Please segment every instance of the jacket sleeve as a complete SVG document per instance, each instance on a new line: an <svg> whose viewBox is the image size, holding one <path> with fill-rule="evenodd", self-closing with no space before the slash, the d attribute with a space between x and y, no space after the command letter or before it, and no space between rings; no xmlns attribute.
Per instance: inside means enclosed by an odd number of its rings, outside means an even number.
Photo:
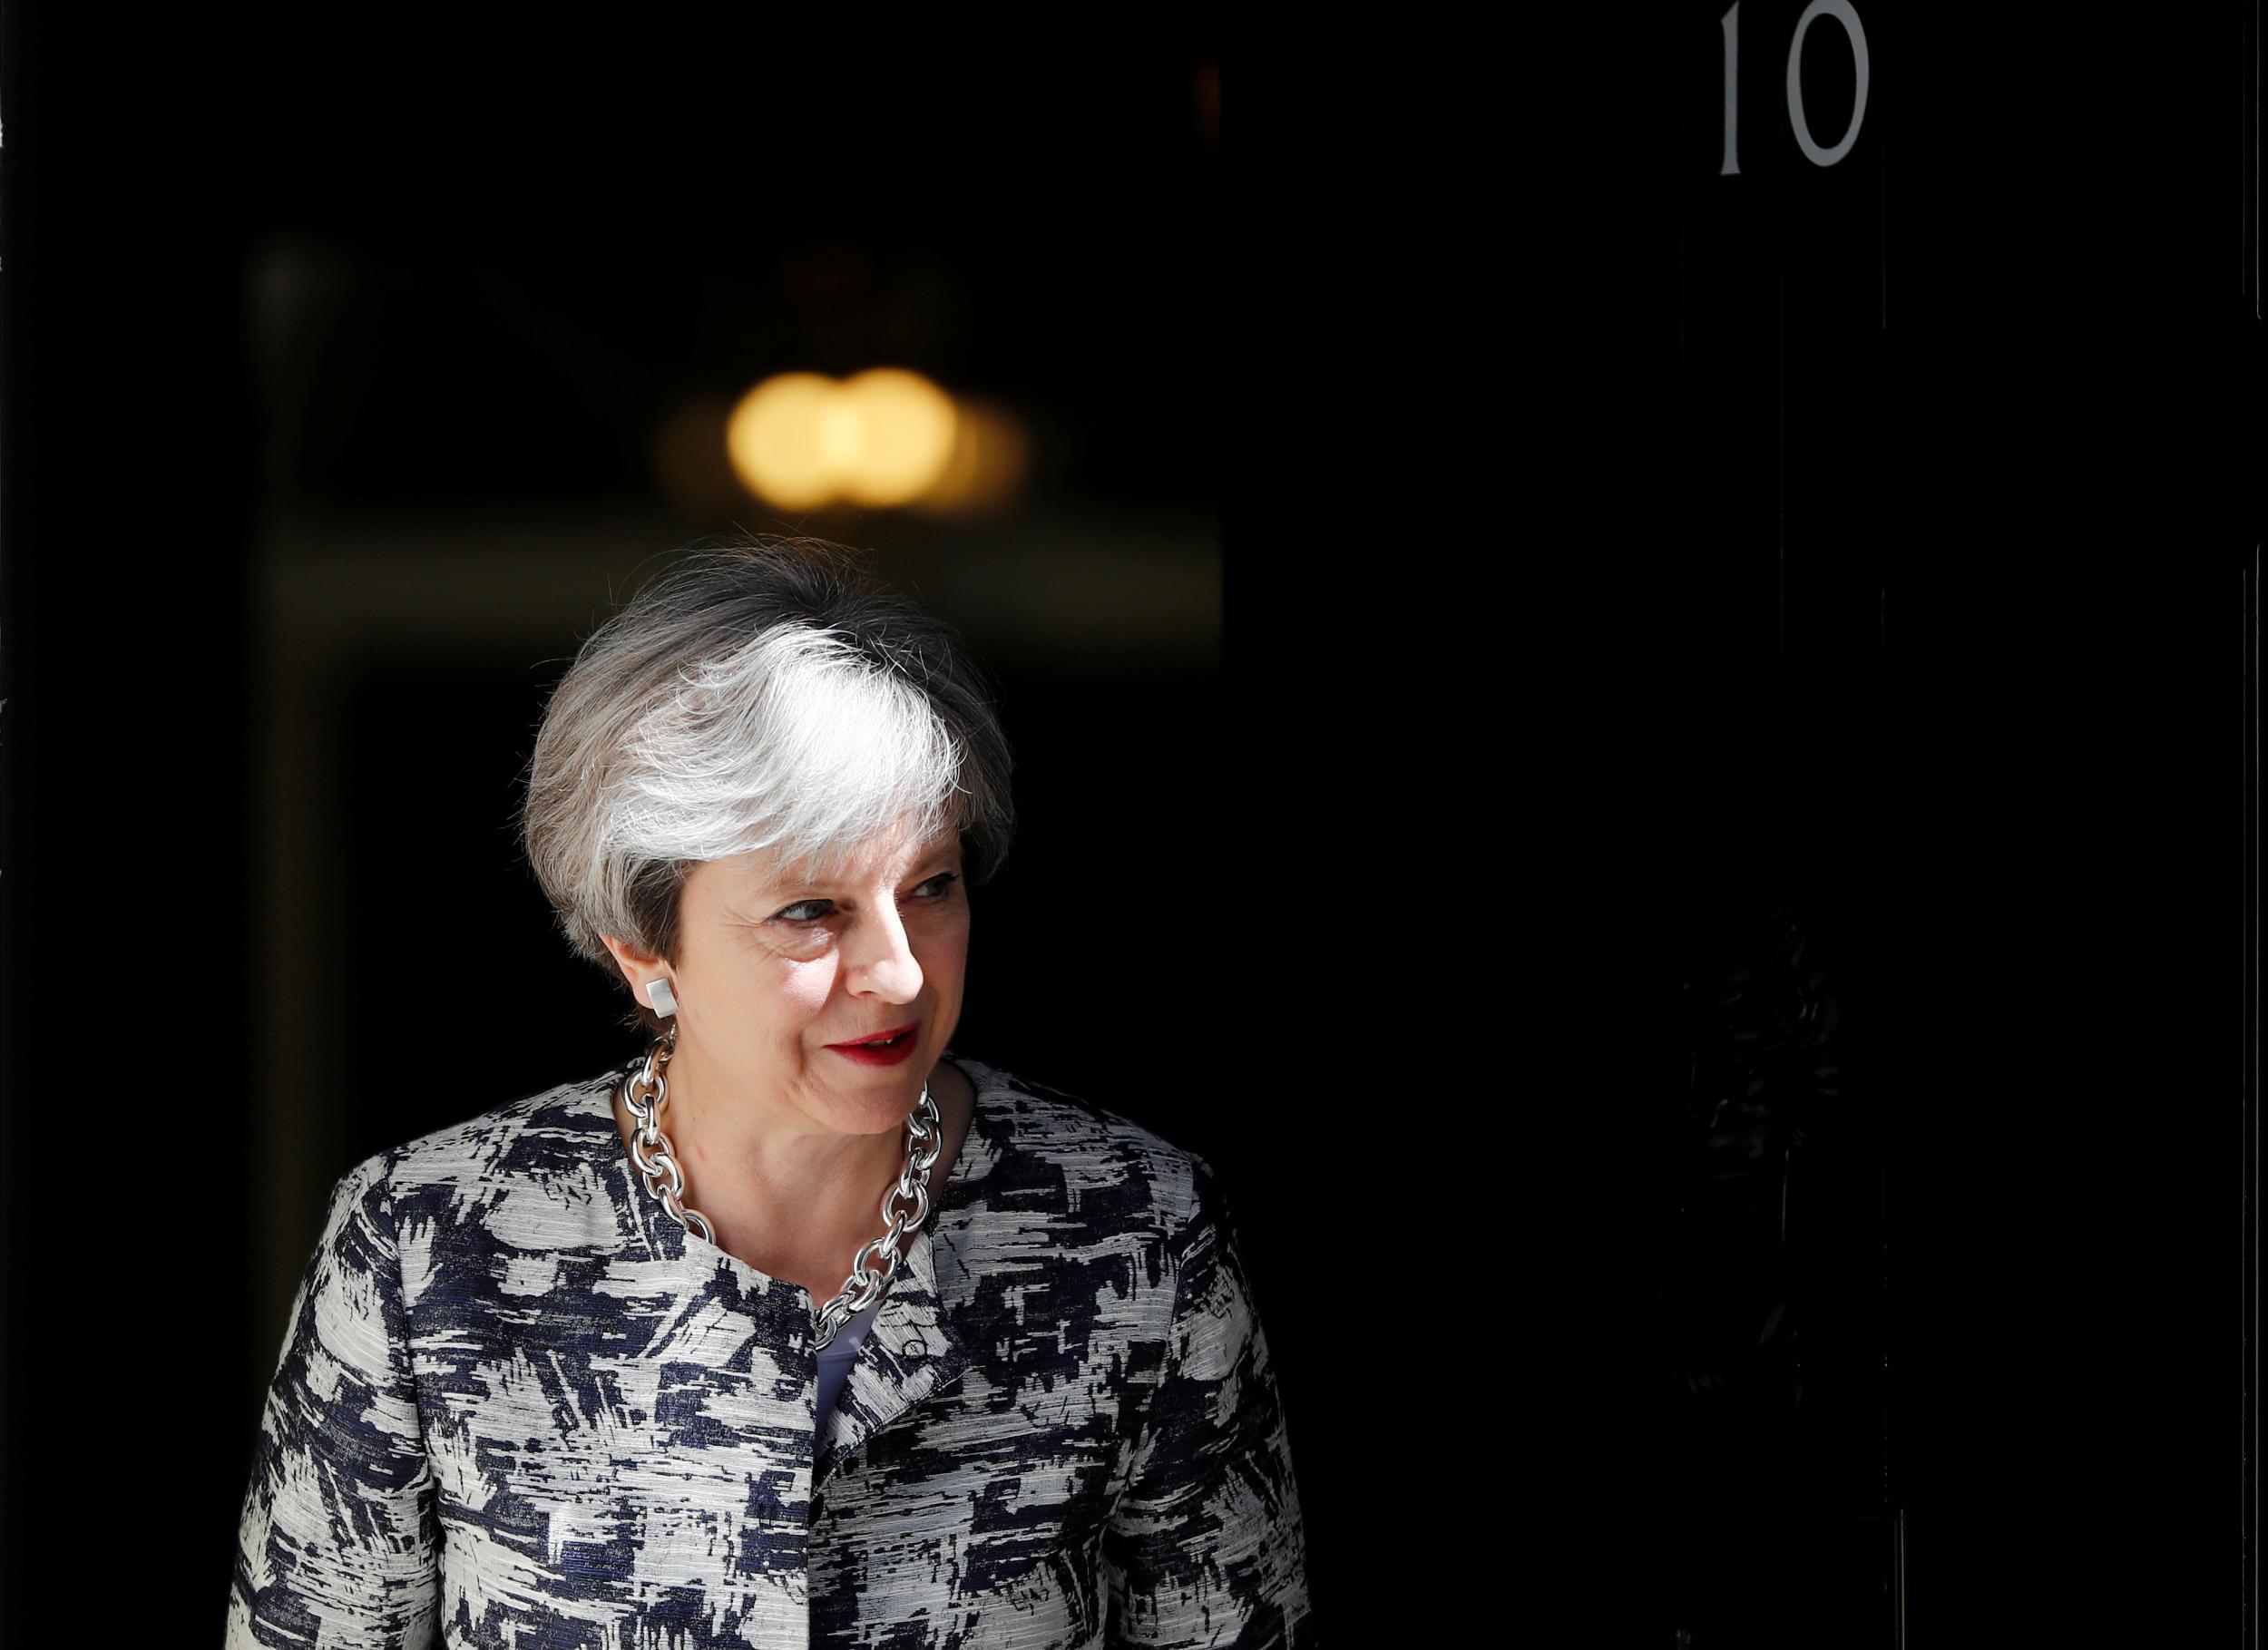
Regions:
<svg viewBox="0 0 2268 1650"><path fill-rule="evenodd" d="M1210 1166L1196 1158L1194 1211L1178 1244L1178 1274L1165 1362L1130 1472L1104 1535L1103 1550L1110 1601L1109 1646L1298 1647L1314 1644L1305 1574L1304 1527L1275 1372L1218 1183Z"/></svg>
<svg viewBox="0 0 2268 1650"><path fill-rule="evenodd" d="M400 1264L383 1153L350 1170L333 1189L325 1226L292 1307L277 1372L267 1396L238 1533L226 1639L230 1650L289 1645L296 1650L423 1650L437 1642L438 1544L433 1476L425 1454L410 1366Z"/></svg>

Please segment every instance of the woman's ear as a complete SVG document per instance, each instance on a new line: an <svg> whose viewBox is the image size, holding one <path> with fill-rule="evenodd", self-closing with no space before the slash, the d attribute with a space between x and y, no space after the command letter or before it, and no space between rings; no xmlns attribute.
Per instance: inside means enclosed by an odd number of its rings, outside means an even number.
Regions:
<svg viewBox="0 0 2268 1650"><path fill-rule="evenodd" d="M671 971L664 960L642 952L611 935L601 935L602 940L640 1003L650 1003L647 987L656 980L671 980Z"/></svg>

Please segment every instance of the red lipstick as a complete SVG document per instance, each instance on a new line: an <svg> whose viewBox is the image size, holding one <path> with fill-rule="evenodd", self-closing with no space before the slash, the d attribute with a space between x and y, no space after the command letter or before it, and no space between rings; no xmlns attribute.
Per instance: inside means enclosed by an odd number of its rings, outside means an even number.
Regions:
<svg viewBox="0 0 2268 1650"><path fill-rule="evenodd" d="M915 1021L856 1040L826 1045L830 1049L862 1065L894 1066L902 1062L910 1056L918 1040L919 1022Z"/></svg>

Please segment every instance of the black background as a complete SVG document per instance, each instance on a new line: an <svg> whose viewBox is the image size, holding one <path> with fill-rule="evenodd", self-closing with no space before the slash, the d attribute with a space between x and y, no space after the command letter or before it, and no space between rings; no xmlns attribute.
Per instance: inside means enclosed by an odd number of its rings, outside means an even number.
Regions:
<svg viewBox="0 0 2268 1650"><path fill-rule="evenodd" d="M1792 889L1833 934L1889 1169L1892 1505L1907 1509L1906 1619L1935 1641L2220 1642L2240 1607L2240 575L2259 537L2257 276L2245 268L2244 14L2231 6L2107 33L1861 7L1879 46L1867 151L1743 212L1714 196L1715 17L1702 7L1520 20L1515 42L1251 40L1226 54L1232 114L1212 257L1221 268L1212 429L1162 463L1222 502L1225 594L1217 778L1158 825L1204 914L1188 940L1235 1062L1239 1104L1188 1122L1229 1170L1279 1357L1329 1642L1549 1631L1558 1642L1667 1645L1694 1602L1694 1517L1722 1488L1680 1481L1659 1320L1667 1025L1690 910ZM883 85L967 111L1030 171L974 191L983 236L1076 316L1120 245L1106 167L1044 141L1129 58L1107 42L896 49L710 41L650 73L615 43L426 35L401 18L304 36L259 24L138 25L15 4L5 15L4 541L7 1216L6 1629L25 1643L42 1616L166 1643L216 1634L252 1412L237 1348L275 1336L232 1280L261 1190L241 1169L249 937L248 427L236 258L252 206L291 197L372 242L464 235L611 270L694 235L713 193L663 163L689 135L760 119L793 135ZM1713 1587L1767 1626L1804 1553L1764 1525ZM1742 17L1765 142L1792 6ZM860 208L876 222L945 210L919 174ZM1117 984L1110 1037L1139 1040L1167 1006ZM452 1016L438 1003L382 1053L411 1062ZM1872 290L1862 210L1831 185L1877 183ZM1097 924L1179 925L1148 898Z"/></svg>

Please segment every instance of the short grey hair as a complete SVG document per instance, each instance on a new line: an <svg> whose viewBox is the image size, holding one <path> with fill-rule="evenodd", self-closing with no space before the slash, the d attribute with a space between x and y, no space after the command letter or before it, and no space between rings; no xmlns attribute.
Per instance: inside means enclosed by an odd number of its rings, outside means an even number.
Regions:
<svg viewBox="0 0 2268 1650"><path fill-rule="evenodd" d="M530 863L573 951L616 975L603 935L666 959L677 952L679 896L692 864L753 850L774 850L789 867L821 872L898 825L960 835L969 884L982 884L1001 864L1013 832L1010 752L985 682L953 630L873 576L857 552L819 540L768 537L682 552L586 640L549 700L527 769L520 826Z"/></svg>

